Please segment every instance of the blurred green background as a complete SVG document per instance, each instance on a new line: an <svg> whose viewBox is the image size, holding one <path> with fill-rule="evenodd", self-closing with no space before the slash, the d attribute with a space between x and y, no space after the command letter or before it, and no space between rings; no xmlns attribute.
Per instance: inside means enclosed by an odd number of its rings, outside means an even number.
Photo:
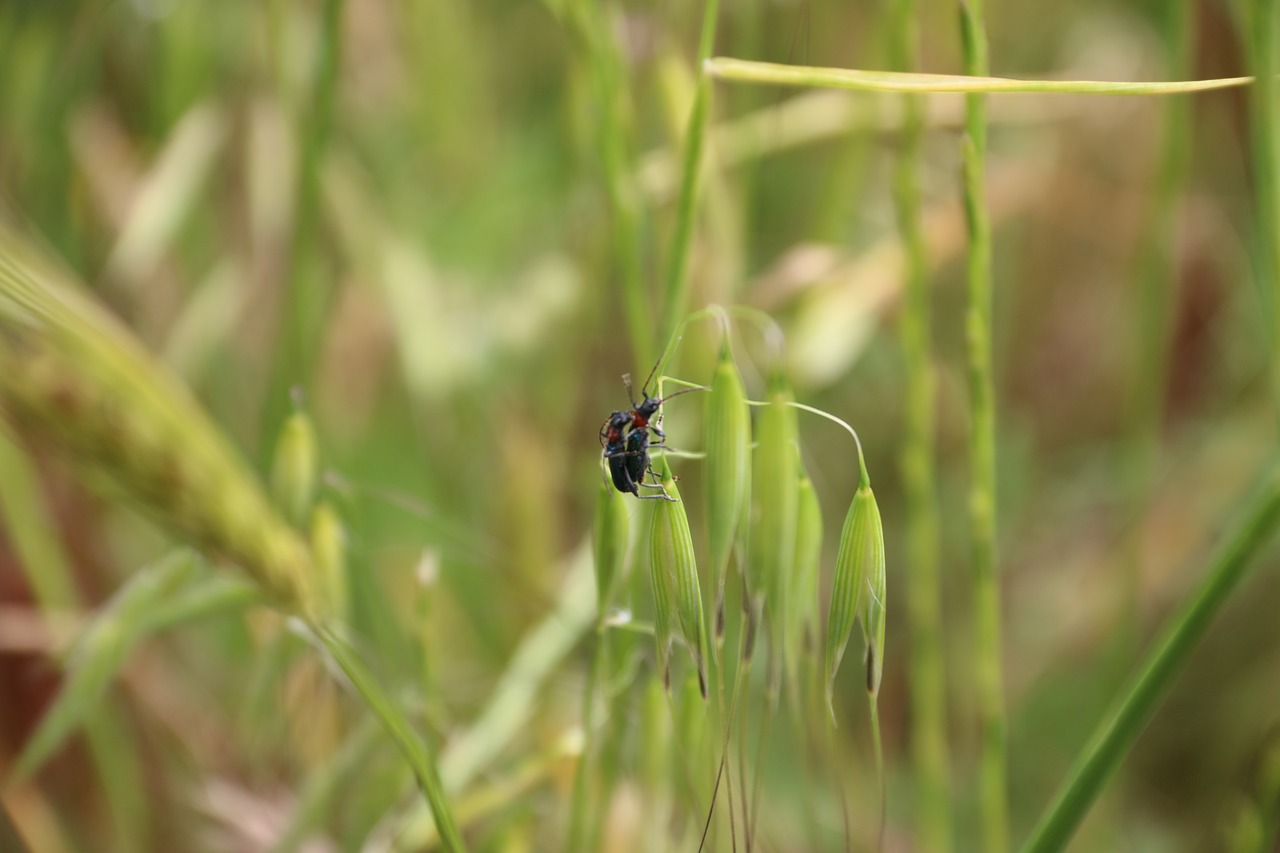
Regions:
<svg viewBox="0 0 1280 853"><path fill-rule="evenodd" d="M319 431L328 494L348 526L353 628L377 670L442 742L476 722L532 632L553 614L588 538L599 478L598 423L627 400L619 374L645 375L662 340L632 341L621 295L626 269L609 160L628 177L635 255L656 324L702 8L680 2L285 0L6 0L0 7L0 190L5 204L186 382L250 461L264 472L296 388ZM1267 378L1269 297L1257 286L1247 91L1179 96L1184 120L1167 122L1176 99L1014 95L991 98L989 186L995 248L1000 534L1014 837L1022 838L1164 617L1200 575L1208 551L1276 440ZM773 314L786 330L797 398L853 422L864 440L888 537L890 597L900 604L902 359L896 328L903 269L891 190L899 102L890 97L715 87L709 165L693 244L690 308L744 302ZM38 850L269 850L309 783L331 768L358 717L296 651L266 655L253 617L190 624L141 645L108 695L139 802L126 835L105 791L112 783L75 740L32 782L6 791L4 805ZM1202 850L1224 847L1256 792L1261 759L1280 737L1280 581L1273 554L1214 628L1073 849ZM58 544L83 606L62 611L63 629L36 606L10 531L0 528L0 773L22 748L59 683L57 660L76 622L172 543L134 509L86 485L51 452L33 451L34 479L0 484ZM934 292L942 559L957 849L976 849L965 457L963 222L959 196L960 95L929 99L922 183ZM1185 49L1169 44L1158 2L990 3L987 12L994 74L1120 81L1247 74L1240 3L1191 3ZM886 68L886 8L869 2L755 0L725 6L716 55L851 68ZM366 733L335 804L313 824L334 849L387 846L415 800L393 750ZM589 647L577 622L563 656L550 657L526 699L524 722L483 766L483 780L506 779L576 724ZM559 849L573 763L554 762L466 829L479 850ZM888 850L912 847L903 618L891 603L882 714L889 768ZM846 434L822 421L801 419L805 458L825 510L827 567L858 474ZM806 850L794 787L806 770L780 747L766 758L765 850ZM921 6L923 71L958 73L961 59L954 7ZM709 379L716 337L693 325L670 372L697 383ZM672 445L697 449L701 404L690 395L667 410ZM757 337L746 329L739 340L749 395L762 396ZM676 463L700 548L698 464ZM875 800L869 752L854 724L856 789ZM1160 174L1171 126L1183 165L1168 182ZM1155 328L1156 360L1140 355ZM1138 283L1156 276L1154 304Z"/></svg>

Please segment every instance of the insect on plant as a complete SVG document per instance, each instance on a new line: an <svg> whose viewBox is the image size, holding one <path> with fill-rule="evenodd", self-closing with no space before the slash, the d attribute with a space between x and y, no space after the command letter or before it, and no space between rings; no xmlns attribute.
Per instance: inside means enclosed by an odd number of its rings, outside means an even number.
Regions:
<svg viewBox="0 0 1280 853"><path fill-rule="evenodd" d="M687 388L662 398L650 396L647 390L662 360L654 365L642 388L642 400L638 405L635 401L629 374L624 374L623 379L632 406L630 410L614 411L602 426L600 437L612 482L619 491L632 494L641 499L660 499L675 501L665 490L660 482L650 483L645 482L646 475L658 479L653 471L649 453L649 449L666 447L661 443L650 444L650 430L661 441L665 440L665 434L653 420L664 402L682 394L705 389L701 387ZM659 490L660 494L640 494L641 487Z"/></svg>

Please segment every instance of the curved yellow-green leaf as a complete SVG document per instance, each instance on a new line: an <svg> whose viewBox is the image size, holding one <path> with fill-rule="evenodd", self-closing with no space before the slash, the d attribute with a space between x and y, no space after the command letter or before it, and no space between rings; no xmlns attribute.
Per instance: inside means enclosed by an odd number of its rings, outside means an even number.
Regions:
<svg viewBox="0 0 1280 853"><path fill-rule="evenodd" d="M1253 77L1239 77L1186 81L1158 82L1037 80L974 76L862 70L824 67L797 66L726 58L713 58L705 63L705 69L713 78L733 82L816 88L833 88L858 91L893 93L1059 93L1121 95L1153 95L1186 93L1244 86L1253 83Z"/></svg>

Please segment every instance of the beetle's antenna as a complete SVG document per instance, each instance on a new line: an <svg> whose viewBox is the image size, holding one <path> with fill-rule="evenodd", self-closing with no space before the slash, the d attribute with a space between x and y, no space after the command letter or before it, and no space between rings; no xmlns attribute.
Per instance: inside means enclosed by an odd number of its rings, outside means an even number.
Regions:
<svg viewBox="0 0 1280 853"><path fill-rule="evenodd" d="M642 394L648 399L647 387L652 380L659 367L665 359L661 356L658 362L655 363L642 388Z"/></svg>

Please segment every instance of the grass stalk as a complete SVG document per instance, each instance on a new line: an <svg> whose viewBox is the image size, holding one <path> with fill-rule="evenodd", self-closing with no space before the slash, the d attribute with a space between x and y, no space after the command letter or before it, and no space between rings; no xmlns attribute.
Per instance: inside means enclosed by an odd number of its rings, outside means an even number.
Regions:
<svg viewBox="0 0 1280 853"><path fill-rule="evenodd" d="M1280 42L1280 13L1276 0L1255 0L1250 5L1250 19L1247 28L1249 34L1251 59L1257 82L1252 90L1252 123L1254 180L1257 196L1257 264L1264 304L1269 310L1268 330L1271 340L1271 375L1273 398L1280 417L1280 100L1280 81L1276 79Z"/></svg>
<svg viewBox="0 0 1280 853"><path fill-rule="evenodd" d="M898 224L906 258L904 304L900 329L905 373L902 466L906 534L907 609L910 661L908 668L912 712L910 738L916 785L914 822L917 848L942 853L950 849L950 822L948 801L950 761L946 727L946 699L939 571L939 537L933 440L934 426L934 378L930 358L931 312L925 238L921 213L920 173L922 168L923 100L918 94L902 96L902 135L894 185ZM918 64L916 0L896 0L891 18L892 60L896 70L911 71Z"/></svg>
<svg viewBox="0 0 1280 853"><path fill-rule="evenodd" d="M999 579L997 571L995 402L992 357L993 297L991 232L986 197L986 100L983 94L969 93L966 100L966 131L963 143L963 189L968 238L966 329L970 418L969 458L970 476L969 510L976 635L975 650L975 687L980 727L979 794L984 851L999 853L1008 849L1007 753L1001 650L1001 620ZM985 77L988 72L988 52L982 0L960 0L960 13L965 72L973 77Z"/></svg>
<svg viewBox="0 0 1280 853"><path fill-rule="evenodd" d="M311 256L321 244L316 238L319 215L321 170L330 132L342 52L341 27L345 0L324 0L313 81L309 100L298 131L301 147L298 165L293 228L290 240L287 282L282 305L282 328L270 392L266 400L266 417L263 436L276 436L289 410L289 389L305 382L316 356L331 288L323 285L316 275L320 267Z"/></svg>
<svg viewBox="0 0 1280 853"><path fill-rule="evenodd" d="M1167 382L1166 354L1173 301L1176 297L1176 251L1181 209L1178 202L1186 181L1190 137L1190 103L1185 99L1173 99L1165 105L1163 135L1153 191L1152 213L1142 243L1132 314L1134 319L1125 435L1122 444L1121 472L1125 505L1119 514L1128 528L1124 530L1122 594L1116 654L1126 668L1139 650L1137 628L1141 624L1140 601L1143 525L1133 521L1139 518L1148 499L1160 443L1160 425ZM1170 4L1163 12L1162 26L1170 75L1182 75L1190 69L1190 5Z"/></svg>
<svg viewBox="0 0 1280 853"><path fill-rule="evenodd" d="M597 142L605 190L612 216L611 239L617 271L621 279L625 320L636 364L649 364L653 359L654 342L650 330L651 321L642 254L640 197L633 178L634 166L628 144L626 109L630 102L621 50L605 11L608 6L584 0L571 6L569 15L573 28L583 42L600 120Z"/></svg>
<svg viewBox="0 0 1280 853"><path fill-rule="evenodd" d="M380 721L412 768L419 787L430 806L437 834L447 851L463 851L467 849L453 820L435 760L423 739L415 733L404 716L373 677L364 663L349 645L332 631L321 627L315 627L315 635L347 677L364 702Z"/></svg>
<svg viewBox="0 0 1280 853"><path fill-rule="evenodd" d="M684 138L682 175L677 204L677 218L669 254L663 303L664 311L660 340L670 339L685 310L687 301L689 258L703 161L704 143L710 110L711 82L705 71L705 64L713 50L718 18L719 0L708 0L705 4L698 58L699 66L698 80Z"/></svg>
<svg viewBox="0 0 1280 853"><path fill-rule="evenodd" d="M884 842L887 820L887 789L880 721L878 710L877 694L873 692L868 692L869 718L871 730L877 784L879 791L879 810L876 851L884 850Z"/></svg>
<svg viewBox="0 0 1280 853"><path fill-rule="evenodd" d="M1280 464L1272 463L1261 487L1228 517L1242 519L1213 559L1200 586L1169 623L1122 699L1097 729L1051 806L1047 809L1023 849L1025 853L1043 853L1064 849L1087 811L1145 727L1215 617L1246 574L1254 556L1265 546L1280 523Z"/></svg>
<svg viewBox="0 0 1280 853"><path fill-rule="evenodd" d="M1157 82L1064 80L1031 80L991 77L966 68L966 75L932 74L798 66L717 57L705 63L705 70L713 78L730 82L812 88L831 88L857 91L895 93L1015 93L1125 95L1161 95L1196 92L1250 85L1255 78L1247 76L1201 80Z"/></svg>
<svg viewBox="0 0 1280 853"><path fill-rule="evenodd" d="M583 690L582 717L583 746L575 774L571 796L569 822L566 849L570 853L592 849L590 841L594 837L593 816L598 815L607 805L599 788L597 729L595 710L598 701L597 696L603 673L609 659L607 646L608 631L598 619L594 647Z"/></svg>

